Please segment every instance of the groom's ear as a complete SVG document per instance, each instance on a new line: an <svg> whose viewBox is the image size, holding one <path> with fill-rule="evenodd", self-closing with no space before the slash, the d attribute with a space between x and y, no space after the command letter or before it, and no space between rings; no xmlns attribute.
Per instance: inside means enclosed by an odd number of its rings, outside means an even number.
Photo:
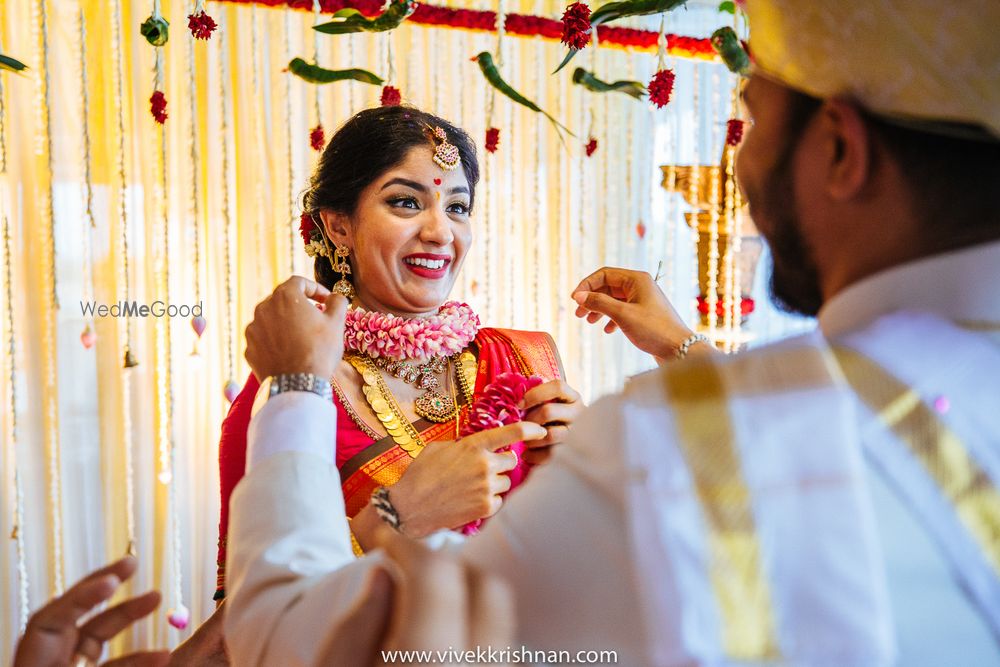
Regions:
<svg viewBox="0 0 1000 667"><path fill-rule="evenodd" d="M349 219L347 215L329 210L324 209L319 213L323 226L325 234L330 241L338 245L345 245L350 248L353 248L352 237L352 231Z"/></svg>

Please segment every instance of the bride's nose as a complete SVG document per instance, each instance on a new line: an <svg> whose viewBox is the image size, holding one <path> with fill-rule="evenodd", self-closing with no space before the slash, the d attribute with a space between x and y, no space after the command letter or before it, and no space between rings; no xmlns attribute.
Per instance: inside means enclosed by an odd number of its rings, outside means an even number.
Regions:
<svg viewBox="0 0 1000 667"><path fill-rule="evenodd" d="M446 212L439 206L428 209L425 215L420 233L420 239L427 243L443 246L449 245L453 240L453 235L451 227L451 222Z"/></svg>

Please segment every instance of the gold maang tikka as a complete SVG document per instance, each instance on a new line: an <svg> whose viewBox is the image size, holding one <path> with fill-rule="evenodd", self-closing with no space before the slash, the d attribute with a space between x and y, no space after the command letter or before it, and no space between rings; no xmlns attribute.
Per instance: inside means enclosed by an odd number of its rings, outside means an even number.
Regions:
<svg viewBox="0 0 1000 667"><path fill-rule="evenodd" d="M435 146L433 157L434 162L443 169L447 171L451 171L459 167L461 163L461 158L459 150L456 146L448 141L448 137L444 129L437 127L431 128L428 126L432 135Z"/></svg>

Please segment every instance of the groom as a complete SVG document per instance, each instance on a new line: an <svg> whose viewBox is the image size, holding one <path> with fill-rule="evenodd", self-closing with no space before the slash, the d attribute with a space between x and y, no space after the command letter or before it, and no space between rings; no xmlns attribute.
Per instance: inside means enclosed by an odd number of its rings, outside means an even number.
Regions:
<svg viewBox="0 0 1000 667"><path fill-rule="evenodd" d="M1000 492L1000 219L994 194L1000 175L1000 44L993 35L1000 13L996 0L972 0L957 8L926 0L908 2L747 0L756 65L743 94L753 121L736 164L756 224L773 248L775 296L790 308L819 316L821 332L731 357L704 354L632 380L622 394L600 400L576 425L568 441L461 551L463 561L506 580L516 596L516 648L616 652L619 665L770 663L824 665L996 664L1000 659ZM236 664L328 665L331 647L375 644L348 621L361 610L378 609L389 593L372 592L371 580L392 567L380 551L354 560L329 447L333 405L306 391L292 391L268 399L250 427L251 468L235 494L229 570L234 577L226 623L227 642ZM340 323L310 306L306 296L327 298L312 282L294 278L259 308L248 330L248 359L260 375L314 374L321 378L339 355ZM607 314L639 348L668 359L681 339L676 317L648 277L611 268L587 278L574 295L583 316ZM474 435L486 447L537 435L529 423ZM470 611L469 595L455 589L456 619ZM372 654L358 654L356 664L373 663Z"/></svg>

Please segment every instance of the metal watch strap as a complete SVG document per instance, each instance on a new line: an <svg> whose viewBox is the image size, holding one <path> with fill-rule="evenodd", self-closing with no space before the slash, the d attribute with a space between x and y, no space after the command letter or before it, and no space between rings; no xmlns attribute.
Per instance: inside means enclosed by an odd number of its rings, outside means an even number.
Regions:
<svg viewBox="0 0 1000 667"><path fill-rule="evenodd" d="M293 391L304 391L314 393L327 400L332 402L332 387L330 381L310 373L275 374L271 379L269 398L281 393Z"/></svg>

